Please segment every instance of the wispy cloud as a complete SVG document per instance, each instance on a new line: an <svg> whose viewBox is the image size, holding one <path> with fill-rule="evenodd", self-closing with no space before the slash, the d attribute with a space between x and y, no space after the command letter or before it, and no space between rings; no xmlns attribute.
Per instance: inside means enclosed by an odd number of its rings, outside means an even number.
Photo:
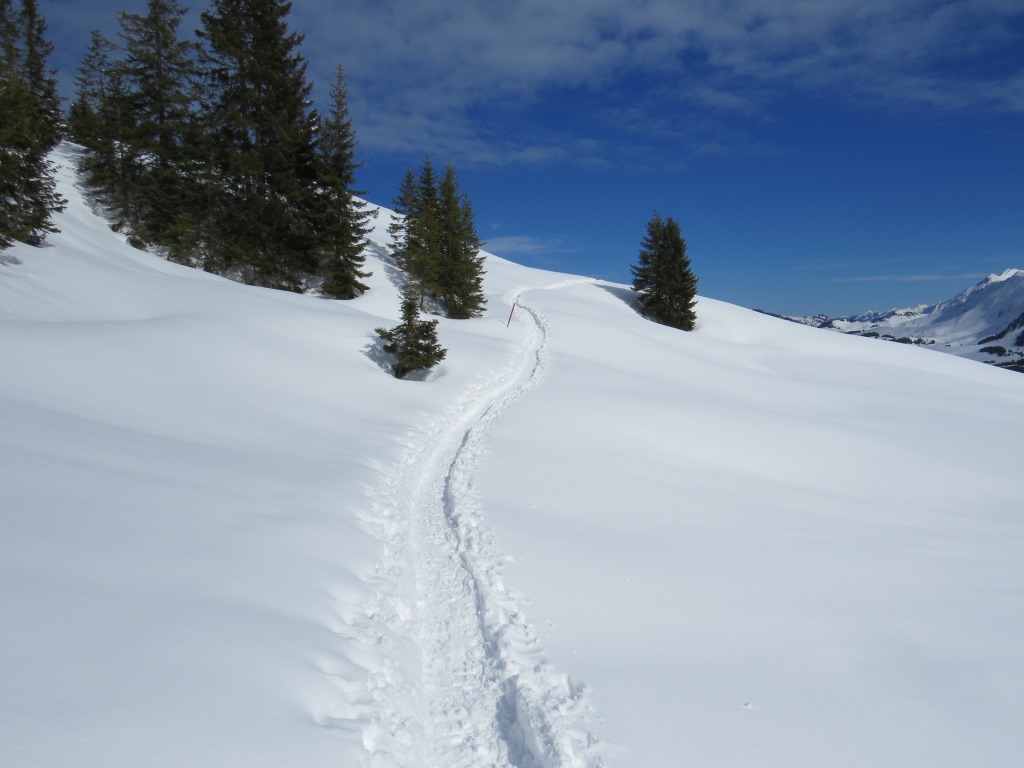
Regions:
<svg viewBox="0 0 1024 768"><path fill-rule="evenodd" d="M540 256L553 253L565 253L568 249L562 241L528 236L518 235L514 236L504 236L488 239L485 246L487 251L502 256Z"/></svg>
<svg viewBox="0 0 1024 768"><path fill-rule="evenodd" d="M741 115L763 107L774 88L833 93L837 98L951 109L969 106L1021 110L1021 67L981 72L968 66L979 53L1013 45L1011 20L1024 18L1024 6L1003 0L736 0L732 2L684 3L673 0L626 2L619 0L510 0L499 4L460 0L422 0L414 4L387 0L343 0L339 2L296 4L294 11L321 79L340 58L352 76L352 91L361 94L359 113L374 147L402 150L425 139L466 147L476 156L488 141L481 111L527 109L561 89L615 90L628 80L633 103L644 109L646 89L672 87L681 106ZM531 156L575 158L571 148L559 149L559 141L573 138L554 134L543 137L522 136L522 146L510 145L490 152L492 162L528 162ZM538 154L524 151L537 140L543 148Z"/></svg>
<svg viewBox="0 0 1024 768"><path fill-rule="evenodd" d="M674 131L695 154L708 145L722 148L708 114L726 119L769 114L777 93L804 92L856 103L914 105L931 109L980 108L1024 112L1024 66L1014 34L1024 17L1020 0L741 0L697 2L671 0L507 0L498 4L469 0L308 0L293 5L290 26L306 36L303 49L322 99L338 62L349 72L351 109L364 151L387 153L435 153L484 165L600 161L601 154L587 147L607 129L622 131L602 102L616 103L620 113L636 115L630 141L663 141ZM86 9L72 0L41 0L58 45L58 64L66 81L82 57L90 24L113 32L116 10L145 11L145 0L96 0ZM561 121L557 108L566 95L591 94L586 113ZM681 115L673 127L656 121L668 102ZM75 34L80 38L77 51L65 51ZM740 130L728 142L734 145L744 140ZM193 10L187 23L194 27L199 13ZM547 119L524 117L532 110ZM983 59L994 50L1007 55Z"/></svg>
<svg viewBox="0 0 1024 768"><path fill-rule="evenodd" d="M962 274L929 274L875 275L830 278L827 282L840 283L862 283L885 282L921 282L944 281L958 281L980 279L987 277L986 273L966 273Z"/></svg>

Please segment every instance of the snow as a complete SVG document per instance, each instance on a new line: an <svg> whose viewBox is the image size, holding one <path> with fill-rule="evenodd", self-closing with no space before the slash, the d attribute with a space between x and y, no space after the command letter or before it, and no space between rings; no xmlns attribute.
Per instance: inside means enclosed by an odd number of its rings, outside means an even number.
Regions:
<svg viewBox="0 0 1024 768"><path fill-rule="evenodd" d="M986 350L986 345L992 344L994 338L1011 349L1015 346L1016 334L1006 339L1007 329L1018 329L1015 324L1024 308L1024 270L1008 269L998 275L993 274L948 300L933 305L862 314L847 318L826 319L828 326L842 332L872 332L921 340L934 345L934 349L976 360L993 361L992 357ZM823 326L822 322L804 318L803 323ZM1011 358L1019 358L1024 350L1016 349L1011 354Z"/></svg>
<svg viewBox="0 0 1024 768"><path fill-rule="evenodd" d="M988 282L1002 282L1015 277L1022 275L1022 270L1012 268L1008 268L998 275L992 274L987 277Z"/></svg>
<svg viewBox="0 0 1024 768"><path fill-rule="evenodd" d="M624 286L531 269L488 256L486 317L439 324L448 358L423 381L397 381L380 369L372 329L399 320L395 270L381 259L389 213L381 209L368 259L371 290L357 301L337 302L242 286L133 250L90 211L74 186L70 148L58 155L68 209L44 248L16 247L0 255L0 527L0 676L0 766L281 766L596 768L600 766L1017 766L1022 749L1024 596L1018 438L1024 426L1024 376L923 349L822 332L701 297L697 331L685 334L640 319Z"/></svg>

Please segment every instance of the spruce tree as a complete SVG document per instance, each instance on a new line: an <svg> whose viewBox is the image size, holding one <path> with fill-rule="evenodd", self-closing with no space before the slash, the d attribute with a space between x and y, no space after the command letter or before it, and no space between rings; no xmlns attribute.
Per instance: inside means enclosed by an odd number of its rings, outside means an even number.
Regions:
<svg viewBox="0 0 1024 768"><path fill-rule="evenodd" d="M14 11L12 5L12 0L0 0L0 63L5 74L15 66L18 37Z"/></svg>
<svg viewBox="0 0 1024 768"><path fill-rule="evenodd" d="M318 118L308 107L311 87L306 78L306 63L298 51L302 36L289 32L286 19L292 4L283 0L213 0L210 9L201 15L202 27L198 33L205 50L210 102L205 117L210 135L214 137L212 160L216 177L221 181L212 200L208 230L209 268L235 275L247 283L295 291L303 290L305 278L317 271L315 134Z"/></svg>
<svg viewBox="0 0 1024 768"><path fill-rule="evenodd" d="M138 211L140 180L145 166L129 139L134 135L134 113L121 56L122 50L96 30L92 30L89 45L76 77L76 99L71 108L69 123L72 138L86 148L87 152L79 167L94 195L106 208L113 221L113 228L118 231L133 229L142 216Z"/></svg>
<svg viewBox="0 0 1024 768"><path fill-rule="evenodd" d="M412 171L407 172L394 203L397 214L388 230L392 235L392 253L396 261L406 272L411 290L419 296L421 306L451 318L461 319L480 316L487 301L482 291L483 257L480 252L482 243L476 232L472 207L467 195L460 190L455 167L448 163L443 178L437 179L430 159L426 158L418 176L414 178Z"/></svg>
<svg viewBox="0 0 1024 768"><path fill-rule="evenodd" d="M407 289L403 294L401 309L402 322L393 329L376 328L376 332L384 342L383 350L393 356L393 375L400 380L413 371L431 368L446 357L446 351L438 342L436 331L438 319L424 321L419 319L419 300L417 295Z"/></svg>
<svg viewBox="0 0 1024 768"><path fill-rule="evenodd" d="M21 0L21 8L16 24L20 34L21 50L19 73L31 95L32 105L31 118L37 141L46 150L52 149L60 139L62 131L60 101L57 91L56 80L47 62L53 51L53 45L46 38L47 23L39 10L37 0Z"/></svg>
<svg viewBox="0 0 1024 768"><path fill-rule="evenodd" d="M65 202L57 192L53 166L47 157L60 132L55 106L56 98L48 88L53 83L47 79L46 60L50 47L42 36L46 26L33 1L24 3L20 14L14 14L9 0L0 0L0 249L9 247L15 240L39 246L47 233L57 231L52 222L52 213L63 209Z"/></svg>
<svg viewBox="0 0 1024 768"><path fill-rule="evenodd" d="M633 276L633 290L637 292L642 314L658 323L688 331L693 330L696 320L695 310L697 286L697 279L692 271L690 261L686 254L686 243L682 237L678 223L673 218L663 219L656 211L647 225L646 235L642 239L638 265L631 265Z"/></svg>
<svg viewBox="0 0 1024 768"><path fill-rule="evenodd" d="M74 79L76 86L76 96L69 110L68 126L70 138L91 152L98 152L105 139L100 116L105 102L110 90L110 74L117 48L97 28L90 31L90 42Z"/></svg>
<svg viewBox="0 0 1024 768"><path fill-rule="evenodd" d="M392 203L394 214L388 228L391 239L390 249L392 257L397 265L404 270L408 270L408 250L409 238L408 234L410 214L416 209L418 190L416 176L412 169L408 169L402 181L397 194Z"/></svg>
<svg viewBox="0 0 1024 768"><path fill-rule="evenodd" d="M425 158L417 179L416 192L406 219L406 230L405 269L412 288L419 298L421 308L425 307L428 299L434 299L433 290L440 248L439 243L438 183L430 158Z"/></svg>
<svg viewBox="0 0 1024 768"><path fill-rule="evenodd" d="M486 302L482 287L484 258L481 254L482 243L476 232L473 213L468 197L460 190L454 166L450 162L439 185L438 200L438 244L439 250L430 290L440 303L443 312L448 318L463 319L479 316L482 312Z"/></svg>
<svg viewBox="0 0 1024 768"><path fill-rule="evenodd" d="M192 153L193 110L196 98L195 86L198 76L195 44L179 39L178 29L186 11L174 0L148 0L146 15L122 12L118 15L123 54L119 66L127 102L133 118L120 140L127 148L128 161L132 163L135 186L129 194L136 199L137 219L131 222L133 230L144 240L169 245L175 241L182 217L188 213L190 174L197 159Z"/></svg>
<svg viewBox="0 0 1024 768"><path fill-rule="evenodd" d="M317 211L321 221L319 230L320 272L324 279L321 291L323 295L338 299L353 299L368 289L360 280L370 275L362 270L365 260L362 249L366 246L370 220L377 212L367 210L365 204L356 198L359 193L354 190L356 170L362 165L355 158L356 138L348 113L346 84L343 68L339 66L330 92L331 100L329 113L320 130Z"/></svg>

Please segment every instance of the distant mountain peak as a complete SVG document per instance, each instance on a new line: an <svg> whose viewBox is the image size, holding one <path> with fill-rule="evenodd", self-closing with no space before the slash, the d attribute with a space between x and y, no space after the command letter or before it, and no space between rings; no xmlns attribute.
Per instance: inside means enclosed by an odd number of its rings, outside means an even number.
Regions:
<svg viewBox="0 0 1024 768"><path fill-rule="evenodd" d="M988 284L1002 282L1018 277L1024 278L1024 270L1013 268L1005 269L1000 275L990 274L981 284Z"/></svg>
<svg viewBox="0 0 1024 768"><path fill-rule="evenodd" d="M1010 268L998 274L992 274L950 298L932 305L921 305L884 311L871 311L844 317L830 317L823 315L787 318L803 324L854 334L930 346L937 350L1018 370L1024 368L1024 308L1024 269Z"/></svg>

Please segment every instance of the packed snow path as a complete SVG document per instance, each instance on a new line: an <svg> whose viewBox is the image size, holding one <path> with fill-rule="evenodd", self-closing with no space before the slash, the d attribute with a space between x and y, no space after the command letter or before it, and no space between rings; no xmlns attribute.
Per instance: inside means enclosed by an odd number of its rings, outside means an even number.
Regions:
<svg viewBox="0 0 1024 768"><path fill-rule="evenodd" d="M506 303L519 305L512 326L523 335L508 367L466 394L443 418L409 435L404 456L398 467L381 468L386 479L374 494L376 507L370 523L385 543L385 560L378 569L377 604L368 611L377 624L372 642L419 647L420 686L396 669L372 671L368 682L372 704L363 738L373 767L422 766L429 768L597 768L604 764L591 728L592 717L583 688L551 668L517 599L502 583L502 563L487 527L473 485L474 472L484 452L487 429L512 402L539 382L545 370L549 332L545 317L521 301L524 288L508 293Z"/></svg>

